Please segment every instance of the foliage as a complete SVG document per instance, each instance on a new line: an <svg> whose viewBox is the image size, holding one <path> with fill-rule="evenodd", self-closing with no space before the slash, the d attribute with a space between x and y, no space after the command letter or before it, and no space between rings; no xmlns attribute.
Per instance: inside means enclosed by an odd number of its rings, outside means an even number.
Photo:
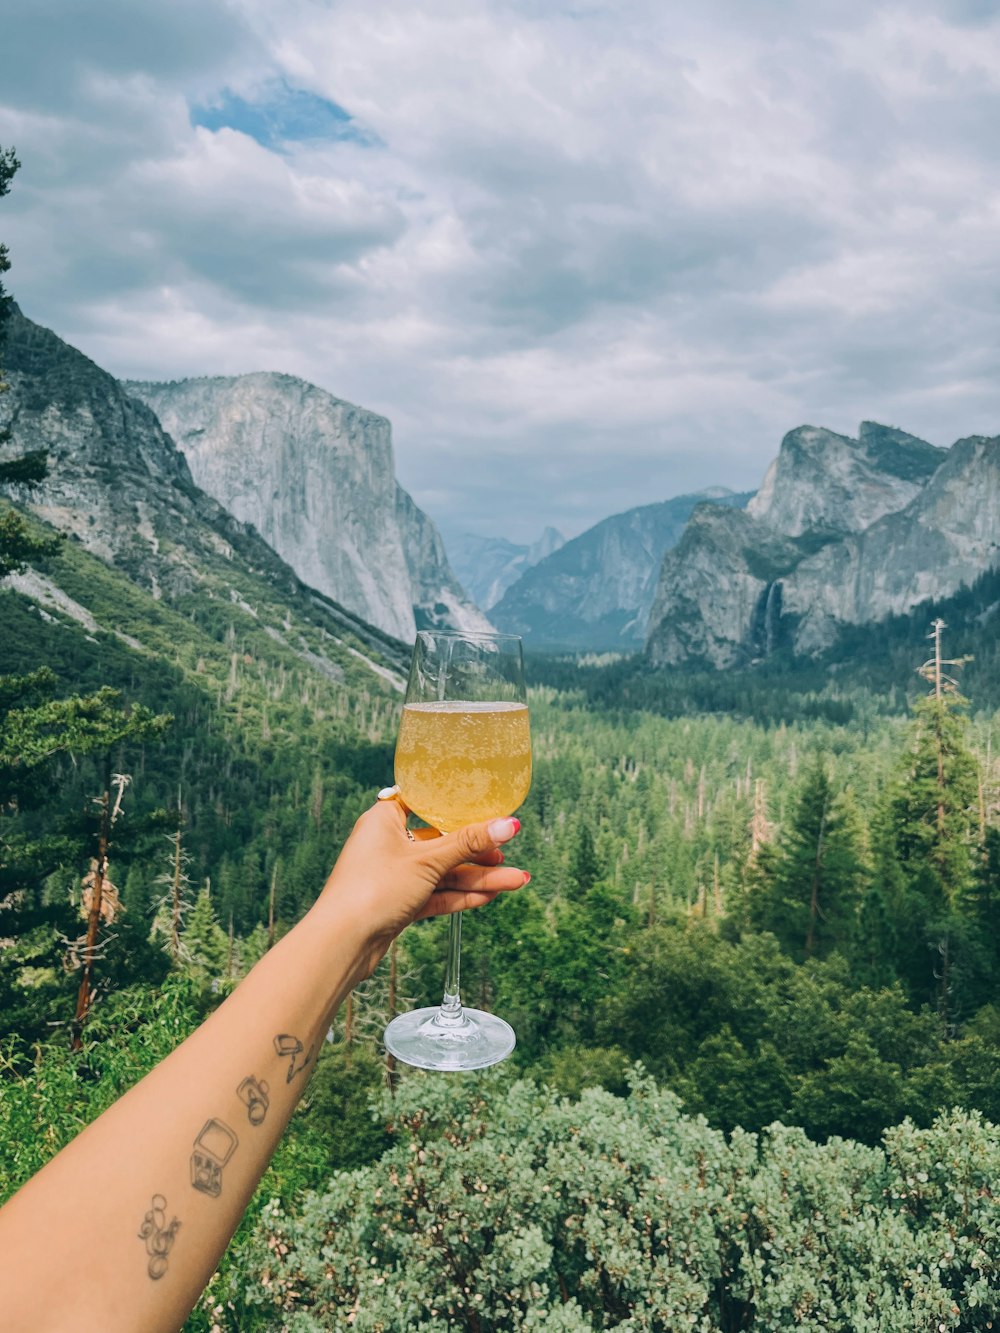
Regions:
<svg viewBox="0 0 1000 1333"><path fill-rule="evenodd" d="M140 985L124 989L95 1007L80 1052L71 1052L62 1040L31 1046L15 1036L5 1036L0 1053L0 1198L4 1200L79 1132L160 1061L195 1028L203 1016L192 984L175 976L154 990Z"/></svg>
<svg viewBox="0 0 1000 1333"><path fill-rule="evenodd" d="M531 887L468 919L464 968L466 998L511 1018L519 1038L511 1069L535 1081L403 1079L397 1100L370 1107L384 1080L378 1041L389 996L380 974L355 998L351 1039L326 1045L306 1098L191 1328L444 1328L979 1329L996 1316L996 1132L973 1109L1000 1120L1000 830L994 720L945 692L907 709L915 650L927 627L912 617L848 635L823 661L771 660L742 673L654 673L641 661L531 661L535 778L515 856L532 872ZM354 819L389 778L398 700L371 675L358 643L333 638L303 598L253 580L221 555L201 585L158 599L18 508L46 461L34 454L0 464L15 503L0 513L0 573L32 563L81 613L0 590L0 1037L6 1192L164 1054L310 904ZM78 1056L62 1048L74 978L62 965L75 930L111 764L133 773L127 822L113 830L114 871L125 910L105 940L98 998ZM998 573L948 602L979 704L997 704L1000 658L989 610L1000 594ZM164 865L165 808L184 812L183 853L194 896L175 951L150 936ZM413 928L398 944L398 1003L438 1000L446 923ZM0 152L0 185L17 166ZM635 1060L661 1081L630 1075ZM705 1119L680 1116L677 1097ZM334 1174L325 1194L302 1195Z"/></svg>
<svg viewBox="0 0 1000 1333"><path fill-rule="evenodd" d="M759 1136L738 1132L729 1141L702 1120L682 1115L677 1099L637 1072L627 1101L595 1090L572 1102L527 1082L410 1078L385 1109L401 1138L376 1165L336 1176L325 1192L307 1195L297 1216L276 1205L265 1209L245 1293L246 1306L259 1305L259 1320L242 1325L302 1331L342 1327L389 1332L465 1329L480 1333L527 1329L806 1330L851 1333L909 1333L913 1328L987 1329L1000 1314L1000 1214L992 1191L1000 1164L1000 1144L994 1127L975 1115L945 1115L924 1131L906 1122L887 1136L884 1150L835 1141L815 1146L801 1131L775 1125Z"/></svg>

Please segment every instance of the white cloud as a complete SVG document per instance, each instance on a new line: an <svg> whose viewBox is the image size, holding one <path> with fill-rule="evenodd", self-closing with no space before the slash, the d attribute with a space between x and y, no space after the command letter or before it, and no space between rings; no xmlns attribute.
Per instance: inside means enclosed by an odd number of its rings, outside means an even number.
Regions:
<svg viewBox="0 0 1000 1333"><path fill-rule="evenodd" d="M530 540L546 522L571 532L618 509L717 481L753 486L786 429L807 420L850 432L862 417L885 418L943 444L969 431L1000 430L996 237L1000 22L989 5L927 0L906 6L819 1L807 7L717 0L693 10L671 0L540 6L511 0L219 0L154 7L95 0L85 32L74 0L20 0L11 32L31 55L0 81L0 143L16 143L25 165L0 218L15 264L10 283L25 307L117 373L170 376L274 368L298 373L393 419L401 479L441 519ZM352 134L259 144L239 124L213 131L191 125L191 107L251 104L281 87L344 108Z"/></svg>

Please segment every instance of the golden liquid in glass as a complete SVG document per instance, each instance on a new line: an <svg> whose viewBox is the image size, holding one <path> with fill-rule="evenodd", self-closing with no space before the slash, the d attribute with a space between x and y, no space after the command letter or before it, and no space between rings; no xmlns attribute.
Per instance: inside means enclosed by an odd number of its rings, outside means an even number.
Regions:
<svg viewBox="0 0 1000 1333"><path fill-rule="evenodd" d="M522 703L449 701L404 705L395 754L395 779L405 804L422 819L442 831L452 831L466 824L513 813L527 795L531 779L531 756L528 707Z"/></svg>

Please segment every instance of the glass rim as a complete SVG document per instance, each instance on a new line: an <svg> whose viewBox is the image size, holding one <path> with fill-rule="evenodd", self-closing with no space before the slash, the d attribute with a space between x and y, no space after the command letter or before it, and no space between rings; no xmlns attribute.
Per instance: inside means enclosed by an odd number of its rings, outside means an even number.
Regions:
<svg viewBox="0 0 1000 1333"><path fill-rule="evenodd" d="M493 642L503 640L513 643L523 643L523 636L503 632L439 630L431 629L423 629L416 631L416 640L424 638L449 639L458 641L483 640Z"/></svg>

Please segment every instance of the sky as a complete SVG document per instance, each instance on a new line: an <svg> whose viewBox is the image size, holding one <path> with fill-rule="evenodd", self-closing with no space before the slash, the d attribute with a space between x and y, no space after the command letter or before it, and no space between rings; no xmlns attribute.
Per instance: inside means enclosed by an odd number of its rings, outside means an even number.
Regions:
<svg viewBox="0 0 1000 1333"><path fill-rule="evenodd" d="M754 489L787 431L805 422L853 435L864 418L898 426L937 444L1000 431L1000 0L809 0L703 0L332 0L5 0L0 25L0 146L15 146L23 165L0 209L0 232L14 263L6 283L24 309L117 376L159 379L280 369L391 419L399 480L442 528L531 542L549 524L571 537L609 514L715 484Z"/></svg>

